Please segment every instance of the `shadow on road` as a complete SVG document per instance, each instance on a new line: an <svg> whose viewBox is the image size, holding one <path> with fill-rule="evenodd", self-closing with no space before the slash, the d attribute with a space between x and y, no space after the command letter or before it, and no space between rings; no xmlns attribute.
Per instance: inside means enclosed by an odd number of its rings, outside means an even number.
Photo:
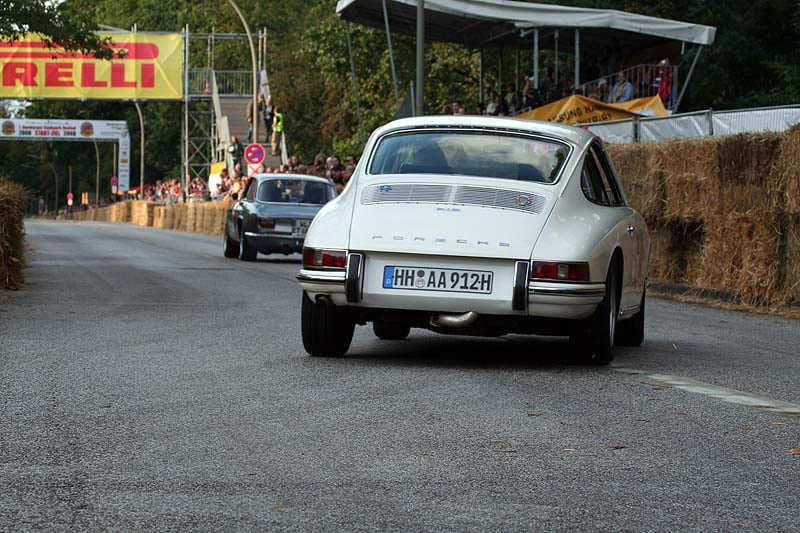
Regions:
<svg viewBox="0 0 800 533"><path fill-rule="evenodd" d="M593 368L599 370L605 368L584 363L572 350L566 339L562 338L513 335L497 338L465 337L444 335L440 336L416 335L413 331L409 339L402 341L383 341L375 339L367 345L356 342L343 360L371 361L400 366L430 366L449 367L526 369L564 367ZM624 360L624 354L621 349L617 357Z"/></svg>

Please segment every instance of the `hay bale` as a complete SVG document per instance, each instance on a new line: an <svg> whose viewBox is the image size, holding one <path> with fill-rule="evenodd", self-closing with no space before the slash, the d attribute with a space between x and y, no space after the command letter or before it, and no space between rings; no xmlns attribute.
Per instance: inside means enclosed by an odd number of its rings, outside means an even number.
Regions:
<svg viewBox="0 0 800 533"><path fill-rule="evenodd" d="M718 213L718 206L709 200L719 196L718 166L719 162L716 150L717 139L710 139L685 139L670 141L653 145L656 152L656 164L664 173L665 200L664 219L671 221L694 221L703 220Z"/></svg>
<svg viewBox="0 0 800 533"><path fill-rule="evenodd" d="M703 223L696 221L675 222L650 226L651 249L649 277L657 281L680 283L687 282L687 273L692 265L699 260L705 233Z"/></svg>
<svg viewBox="0 0 800 533"><path fill-rule="evenodd" d="M165 229L175 229L175 206L169 205L164 206L162 211L163 215L163 223L162 227Z"/></svg>
<svg viewBox="0 0 800 533"><path fill-rule="evenodd" d="M781 135L780 153L775 164L775 177L779 191L783 193L782 204L784 211L787 215L800 215L800 125L796 125Z"/></svg>
<svg viewBox="0 0 800 533"><path fill-rule="evenodd" d="M800 215L792 215L785 218L784 225L784 250L782 264L783 273L782 278L783 284L782 299L782 303L796 305L800 304Z"/></svg>
<svg viewBox="0 0 800 533"><path fill-rule="evenodd" d="M721 216L706 225L706 236L704 240L700 259L691 263L687 271L687 280L695 286L701 288L713 289L734 295L743 303L754 305L770 305L778 301L782 295L782 268L781 253L782 223L777 217L771 219L747 213L730 213Z"/></svg>
<svg viewBox="0 0 800 533"><path fill-rule="evenodd" d="M26 190L20 185L4 178L0 178L0 289L17 289L23 284L23 276L24 254L25 250L23 221L27 200Z"/></svg>
<svg viewBox="0 0 800 533"><path fill-rule="evenodd" d="M633 143L624 145L608 145L608 151L613 161L629 203L635 209L647 220L654 222L662 218L666 201L665 188L665 172L660 166L657 156L658 152L653 143Z"/></svg>
<svg viewBox="0 0 800 533"><path fill-rule="evenodd" d="M759 133L755 134L744 134L721 137L716 144L718 161L720 189L719 204L720 212L725 213L734 212L759 214L763 215L767 213L775 214L780 211L784 203L783 191L775 167L779 157L782 138L782 134L770 133Z"/></svg>
<svg viewBox="0 0 800 533"><path fill-rule="evenodd" d="M192 203L185 204L186 208L187 215L186 220L186 226L184 231L192 232L196 232L197 226L197 203L192 202Z"/></svg>
<svg viewBox="0 0 800 533"><path fill-rule="evenodd" d="M164 206L155 205L153 209L153 221L152 226L156 228L164 228Z"/></svg>
<svg viewBox="0 0 800 533"><path fill-rule="evenodd" d="M174 206L176 214L176 222L175 229L182 231L187 231L188 223L188 211L187 204L177 204Z"/></svg>
<svg viewBox="0 0 800 533"><path fill-rule="evenodd" d="M195 232L200 233L205 233L205 216L206 212L205 203L201 202L192 202L196 206L195 211Z"/></svg>

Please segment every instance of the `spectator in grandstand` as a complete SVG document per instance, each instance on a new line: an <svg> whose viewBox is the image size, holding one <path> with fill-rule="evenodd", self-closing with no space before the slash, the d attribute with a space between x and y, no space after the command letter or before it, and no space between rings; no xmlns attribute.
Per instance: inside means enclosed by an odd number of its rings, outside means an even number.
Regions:
<svg viewBox="0 0 800 533"><path fill-rule="evenodd" d="M483 114L488 115L497 115L498 113L497 104L496 100L497 94L492 88L487 88L486 92L487 94L486 106Z"/></svg>
<svg viewBox="0 0 800 533"><path fill-rule="evenodd" d="M451 105L451 110L453 114L459 114L458 111L459 108L462 107L461 102L458 100L454 100Z"/></svg>
<svg viewBox="0 0 800 533"><path fill-rule="evenodd" d="M442 107L441 112L440 114L444 115L448 115L452 114L452 108L450 104L444 104Z"/></svg>
<svg viewBox="0 0 800 533"><path fill-rule="evenodd" d="M562 89L558 79L556 77L554 69L551 65L546 68L547 75L544 81L543 93L543 103L550 103L562 97Z"/></svg>
<svg viewBox="0 0 800 533"><path fill-rule="evenodd" d="M611 103L620 103L630 101L633 97L633 86L626 78L624 71L620 71L618 75L617 81L611 90L609 101Z"/></svg>
<svg viewBox="0 0 800 533"><path fill-rule="evenodd" d="M279 155L280 140L284 129L284 116L280 107L276 106L274 108L274 116L272 128L271 147L271 152L273 156Z"/></svg>
<svg viewBox="0 0 800 533"><path fill-rule="evenodd" d="M535 86L535 77L529 72L525 74L525 85L523 86L522 97L522 106L533 108L538 107L542 104L539 100L539 93Z"/></svg>
<svg viewBox="0 0 800 533"><path fill-rule="evenodd" d="M288 160L288 167L290 172L294 172L300 163L299 157L296 155L291 155Z"/></svg>
<svg viewBox="0 0 800 533"><path fill-rule="evenodd" d="M502 95L496 92L494 96L495 112L495 116L508 116L508 108Z"/></svg>
<svg viewBox="0 0 800 533"><path fill-rule="evenodd" d="M354 168L357 164L358 160L356 155L352 154L348 154L345 159L345 165L348 166L352 165Z"/></svg>
<svg viewBox="0 0 800 533"><path fill-rule="evenodd" d="M265 125L265 133L266 131L265 139L265 143L270 141L272 133L272 126L274 118L274 109L273 100L271 96L269 96L266 101L264 106L263 113L263 117Z"/></svg>
<svg viewBox="0 0 800 533"><path fill-rule="evenodd" d="M671 102L673 79L673 68L670 64L669 60L665 58L658 63L658 69L656 73L656 81L658 89L658 95L667 107Z"/></svg>
<svg viewBox="0 0 800 533"><path fill-rule="evenodd" d="M230 144L227 149L231 156L233 160L233 165L239 164L244 154L244 150L243 146L239 141L236 135L233 135L230 140Z"/></svg>
<svg viewBox="0 0 800 533"><path fill-rule="evenodd" d="M506 92L504 100L509 114L514 114L518 110L519 106L519 96L516 90L516 84L513 82L509 82L506 87Z"/></svg>
<svg viewBox="0 0 800 533"><path fill-rule="evenodd" d="M459 105L455 111L454 114L459 115L465 115L466 113L465 107L463 105Z"/></svg>
<svg viewBox="0 0 800 533"><path fill-rule="evenodd" d="M321 177L325 177L326 168L326 159L324 153L320 153L315 156L312 166L313 174Z"/></svg>

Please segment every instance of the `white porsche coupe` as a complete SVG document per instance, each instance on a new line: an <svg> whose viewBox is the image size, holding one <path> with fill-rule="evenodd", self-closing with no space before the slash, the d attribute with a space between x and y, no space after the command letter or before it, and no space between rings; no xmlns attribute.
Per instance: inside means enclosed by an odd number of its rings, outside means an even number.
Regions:
<svg viewBox="0 0 800 533"><path fill-rule="evenodd" d="M494 336L510 333L569 336L573 350L589 361L602 365L612 361L614 345L640 345L644 337L644 316L650 240L645 221L628 203L603 143L596 136L580 128L519 119L471 116L435 116L396 120L373 132L345 192L320 210L306 235L302 267L297 277L302 287L302 337L306 351L315 356L341 356L349 350L355 326L370 323L379 339L404 340L412 328L426 328L439 333Z"/></svg>

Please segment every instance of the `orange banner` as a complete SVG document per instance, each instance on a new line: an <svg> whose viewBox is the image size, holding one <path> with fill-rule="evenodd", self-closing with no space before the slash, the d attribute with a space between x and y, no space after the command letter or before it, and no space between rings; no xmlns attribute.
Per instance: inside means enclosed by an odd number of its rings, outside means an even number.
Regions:
<svg viewBox="0 0 800 533"><path fill-rule="evenodd" d="M14 42L0 41L0 99L50 98L95 99L181 99L183 95L183 42L181 34L135 33L98 33L102 37L112 37L111 48L122 51L124 56L108 60L101 60L79 52L68 52L61 48L48 48L39 36L29 34Z"/></svg>
<svg viewBox="0 0 800 533"><path fill-rule="evenodd" d="M627 102L612 104L577 95L572 95L549 104L515 116L515 118L524 118L571 124L595 123L630 118L635 115L646 116L663 116L667 114L662 102L658 96L635 99Z"/></svg>

